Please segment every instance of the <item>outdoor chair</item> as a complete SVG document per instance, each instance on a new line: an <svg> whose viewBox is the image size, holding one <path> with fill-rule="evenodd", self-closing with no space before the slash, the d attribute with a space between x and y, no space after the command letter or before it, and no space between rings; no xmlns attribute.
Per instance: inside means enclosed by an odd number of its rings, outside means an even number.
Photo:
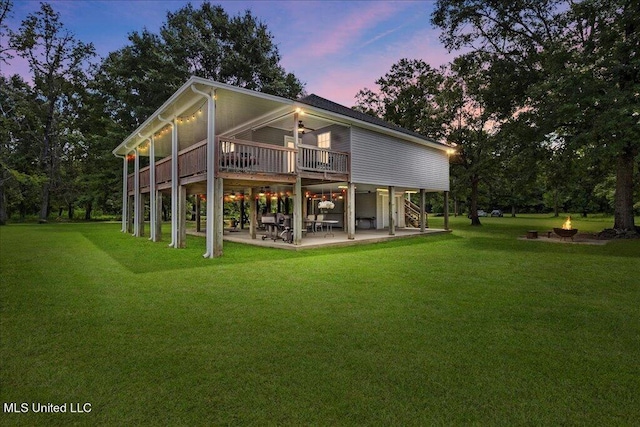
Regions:
<svg viewBox="0 0 640 427"><path fill-rule="evenodd" d="M324 219L324 214L319 214L317 215L316 216L316 222L314 222L314 232L317 232L319 228L321 232L322 230L323 232L323 225L321 221L325 220Z"/></svg>

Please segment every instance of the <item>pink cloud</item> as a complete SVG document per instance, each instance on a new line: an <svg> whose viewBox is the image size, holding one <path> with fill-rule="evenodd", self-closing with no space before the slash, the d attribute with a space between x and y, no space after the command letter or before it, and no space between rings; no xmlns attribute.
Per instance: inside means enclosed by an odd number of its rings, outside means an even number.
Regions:
<svg viewBox="0 0 640 427"><path fill-rule="evenodd" d="M428 63L435 68L451 61L455 55L448 53L438 40L438 32L431 29L425 29L412 34L409 39L404 38L384 45L377 49L360 54L356 63L336 63L321 72L317 72L312 69L306 69L299 75L307 77L307 91L349 107L355 105L355 96L358 91L365 88L376 90L375 81L389 72L391 66L403 58L416 59L421 59Z"/></svg>
<svg viewBox="0 0 640 427"><path fill-rule="evenodd" d="M320 16L312 20L307 19L306 23L298 23L299 29L292 34L299 34L297 46L290 56L300 61L314 61L351 50L356 46L362 45L359 39L365 31L374 27L382 21L389 19L389 16L397 11L396 3L380 2L372 5L345 13L335 9L330 13L317 12ZM295 3L296 7L302 3Z"/></svg>

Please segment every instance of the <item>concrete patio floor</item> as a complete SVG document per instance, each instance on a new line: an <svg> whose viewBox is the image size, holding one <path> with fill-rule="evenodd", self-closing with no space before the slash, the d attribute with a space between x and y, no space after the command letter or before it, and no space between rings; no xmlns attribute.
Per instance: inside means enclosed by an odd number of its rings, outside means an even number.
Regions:
<svg viewBox="0 0 640 427"><path fill-rule="evenodd" d="M433 234L447 233L451 230L427 228L423 234L419 229L413 228L400 228L396 230L395 235L389 235L388 229L376 230L356 230L355 238L351 240L347 238L347 233L341 229L334 229L332 235L320 230L316 233L308 232L304 233L301 244L295 245L286 242L281 239L275 240L268 238L263 240L262 236L267 234L264 230L258 230L256 239L251 239L248 229L235 231L225 229L223 237L225 241L248 244L258 246L292 250L301 250L324 247L347 246L380 242L396 239L408 238L422 235L423 236ZM205 230L198 232L192 229L187 231L188 234L205 237Z"/></svg>

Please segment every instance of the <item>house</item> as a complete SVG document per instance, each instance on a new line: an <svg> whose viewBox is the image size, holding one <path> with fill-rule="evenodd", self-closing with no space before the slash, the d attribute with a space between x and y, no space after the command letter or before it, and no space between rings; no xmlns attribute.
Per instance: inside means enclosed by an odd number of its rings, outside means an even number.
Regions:
<svg viewBox="0 0 640 427"><path fill-rule="evenodd" d="M196 77L192 77L141 125L113 150L114 155L123 158L123 210L122 231L143 236L145 209L150 212L150 239L156 241L160 239L161 210L163 197L171 201L171 247L184 247L186 239L186 200L189 195L201 195L195 200L206 200L206 258L222 255L224 222L223 206L225 198L239 196L264 200L269 211L271 196L278 201L277 210L292 215L292 244L300 244L307 220L317 221L320 214L323 220L346 230L347 237L353 240L358 228L385 228L392 234L410 218L424 232L424 197L426 192L444 192L446 205L448 200L449 180L448 146L402 128L313 95L296 100L290 100ZM261 219L255 202L249 210L249 233L256 239L256 226ZM406 202L405 195L409 192L421 192L421 207ZM332 199L336 208L328 213L319 214L318 203Z"/></svg>

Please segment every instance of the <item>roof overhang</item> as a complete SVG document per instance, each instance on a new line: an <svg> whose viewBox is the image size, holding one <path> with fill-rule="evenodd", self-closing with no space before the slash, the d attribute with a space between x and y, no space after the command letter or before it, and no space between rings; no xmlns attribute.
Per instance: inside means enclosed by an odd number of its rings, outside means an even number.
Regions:
<svg viewBox="0 0 640 427"><path fill-rule="evenodd" d="M411 135L378 125L330 111L304 103L299 103L295 102L295 107L301 109L304 113L304 115L326 120L346 126L366 129L400 139L447 152L451 147L425 137L420 137ZM303 115L300 119L304 119Z"/></svg>
<svg viewBox="0 0 640 427"><path fill-rule="evenodd" d="M224 110L216 110L216 135L223 135L234 129L241 127L257 118L262 118L283 113L294 108L294 101L284 98L254 91L198 77L193 76L174 93L169 99L112 151L114 155L125 155L134 150L167 124L160 119L171 120L180 116L190 114L199 108L204 99L202 95L192 90L192 86L199 91L216 97L217 101L224 105Z"/></svg>

